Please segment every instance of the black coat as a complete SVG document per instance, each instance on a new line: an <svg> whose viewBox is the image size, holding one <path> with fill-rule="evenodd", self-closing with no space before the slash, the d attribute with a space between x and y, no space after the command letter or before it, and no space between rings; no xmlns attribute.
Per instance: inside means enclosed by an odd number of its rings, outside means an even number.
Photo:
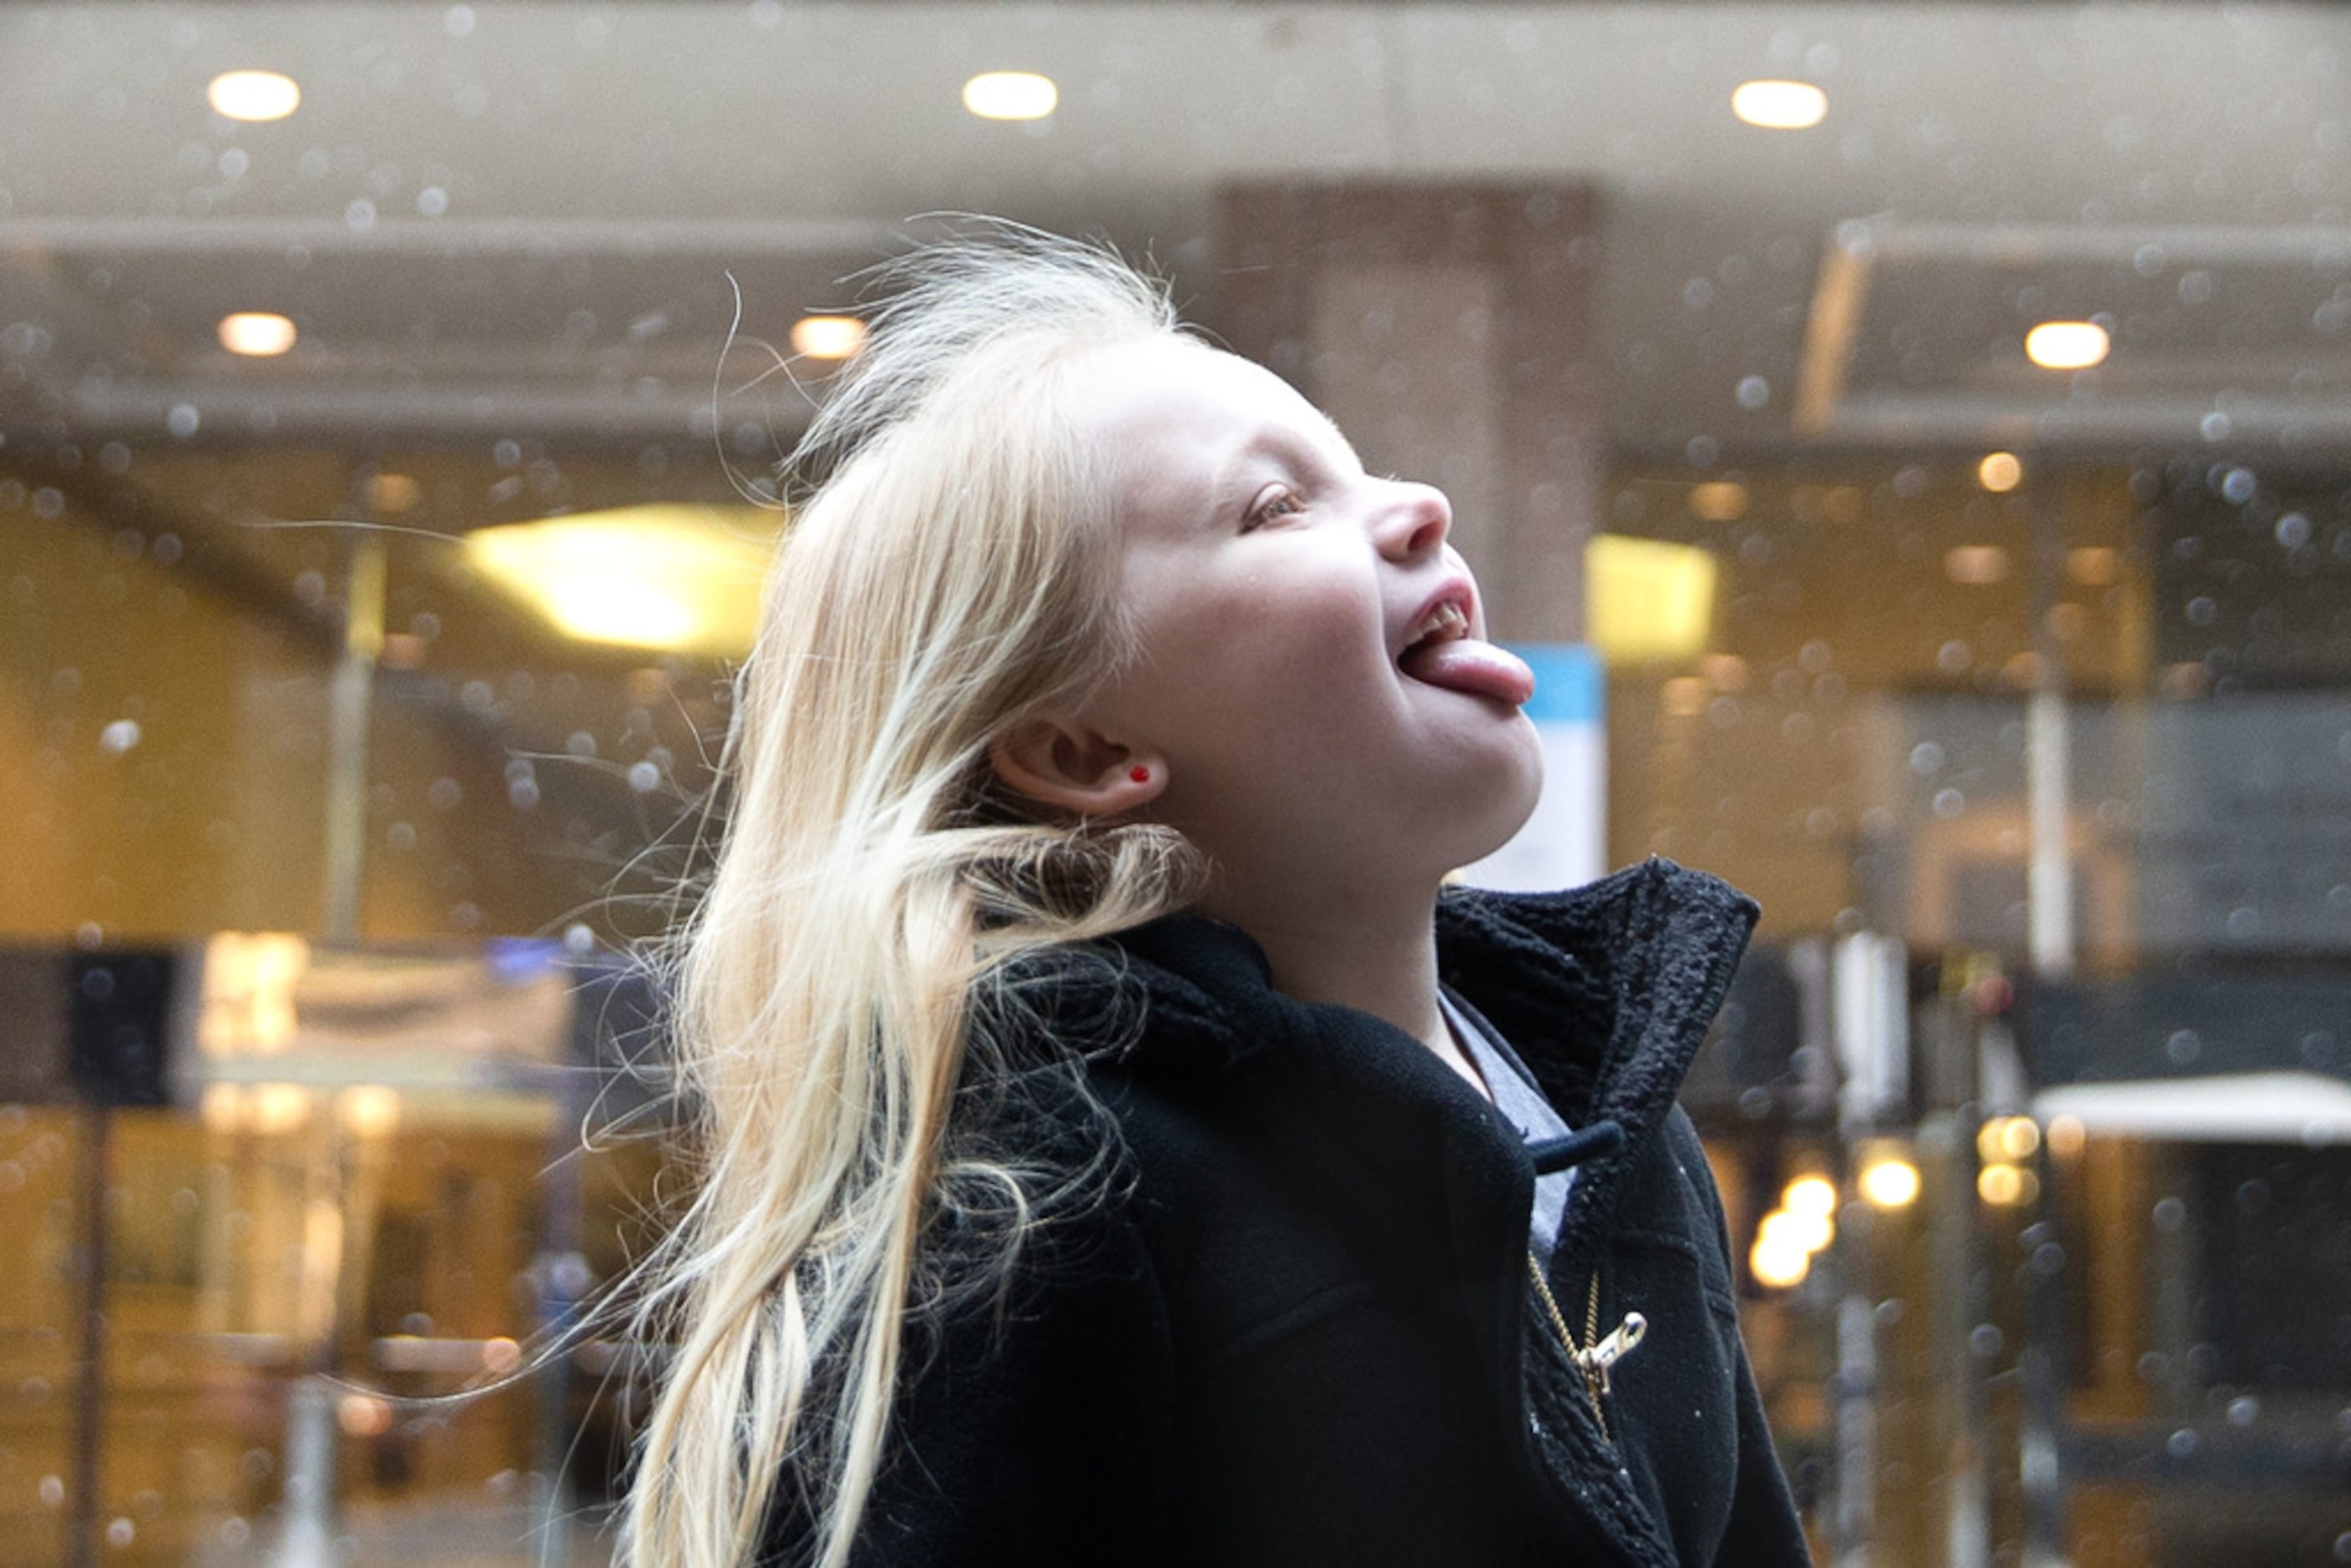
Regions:
<svg viewBox="0 0 2351 1568"><path fill-rule="evenodd" d="M1533 1166L1515 1130L1418 1041L1358 1010L1296 1002L1271 988L1261 951L1239 930L1194 916L1158 921L1027 990L1055 1040L1129 1040L1087 1065L1096 1106L1073 1093L1043 1111L1051 1126L1108 1142L1112 1180L1038 1228L1007 1291L914 1343L889 1463L865 1515L858 1562L872 1564L1129 1565L1805 1563L1805 1549L1738 1335L1725 1225L1698 1140L1672 1097L1726 989L1754 915L1752 904L1714 879L1656 862L1564 895L1447 894L1437 915L1442 975L1498 1028L1573 1124L1619 1122L1625 1146L1580 1169L1548 1281L1579 1336L1595 1270L1603 1333L1636 1310L1648 1320L1646 1341L1614 1369L1603 1429L1531 1283L1526 1253Z"/></svg>

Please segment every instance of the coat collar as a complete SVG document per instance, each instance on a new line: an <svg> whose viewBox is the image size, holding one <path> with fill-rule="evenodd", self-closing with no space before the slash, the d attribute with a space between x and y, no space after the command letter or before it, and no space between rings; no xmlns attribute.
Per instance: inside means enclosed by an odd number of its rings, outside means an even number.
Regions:
<svg viewBox="0 0 2351 1568"><path fill-rule="evenodd" d="M1713 876L1655 859L1593 883L1561 893L1529 894L1450 890L1437 906L1437 928L1441 977L1467 996L1526 1060L1543 1088L1575 1124L1614 1116L1632 1138L1661 1119L1724 996L1758 912L1751 902ZM1288 1036L1325 1027L1353 1009L1296 1002L1274 991L1264 952L1243 930L1213 919L1179 913L1123 934L1096 950L1112 966L1093 977L1133 997L1140 990L1151 1019L1147 1040L1136 1043L1150 1070L1191 1073L1268 1071L1265 1057Z"/></svg>
<svg viewBox="0 0 2351 1568"><path fill-rule="evenodd" d="M1438 902L1439 972L1498 1028L1574 1126L1613 1118L1627 1134L1621 1151L1584 1166L1554 1264L1569 1274L1583 1267L1611 1226L1625 1174L1660 1126L1724 997L1758 913L1753 903L1714 877L1655 859L1574 890L1535 895L1454 889ZM1095 951L1109 966L1078 988L1099 1007L1103 983L1144 1011L1121 1065L1133 1072L1259 1098L1269 1117L1297 1112L1296 1137L1329 1143L1328 1157L1372 1167L1403 1162L1418 1180L1434 1151L1468 1203L1481 1206L1532 1182L1531 1165L1499 1115L1403 1031L1350 1008L1298 1002L1274 990L1265 954L1243 930L1206 917L1176 914L1123 934ZM1526 1199L1511 1196L1506 1213L1524 1210Z"/></svg>
<svg viewBox="0 0 2351 1568"><path fill-rule="evenodd" d="M1577 1272L1612 1221L1625 1174L1669 1113L1683 1079L1725 997L1759 912L1754 903L1714 877L1656 859L1563 894L1523 895L1468 891L1447 897L1439 908L1440 967L1445 979L1472 999L1520 1054L1546 1092L1574 1126L1614 1119L1627 1134L1622 1150L1585 1165L1556 1260L1564 1271Z"/></svg>

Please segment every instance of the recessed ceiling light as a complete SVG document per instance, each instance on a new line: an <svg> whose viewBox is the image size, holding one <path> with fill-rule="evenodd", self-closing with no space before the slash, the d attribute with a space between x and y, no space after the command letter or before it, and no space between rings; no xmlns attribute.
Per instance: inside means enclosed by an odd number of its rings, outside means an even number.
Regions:
<svg viewBox="0 0 2351 1568"><path fill-rule="evenodd" d="M297 326L286 316L268 312L240 312L223 317L216 330L221 345L233 353L253 357L271 357L286 353L297 343Z"/></svg>
<svg viewBox="0 0 2351 1568"><path fill-rule="evenodd" d="M475 530L464 538L464 558L478 573L531 605L563 634L588 642L738 658L753 643L763 580L774 547L779 514L761 509L653 504Z"/></svg>
<svg viewBox="0 0 2351 1568"><path fill-rule="evenodd" d="M1985 490L1996 493L2005 493L2015 489L2021 482L2022 472L2021 461L2013 453L1996 451L1985 455L1978 465L1978 478Z"/></svg>
<svg viewBox="0 0 2351 1568"><path fill-rule="evenodd" d="M278 72L256 69L240 69L224 73L211 79L206 91L207 101L214 111L228 119L256 122L277 120L291 116L300 102L300 89L294 79Z"/></svg>
<svg viewBox="0 0 2351 1568"><path fill-rule="evenodd" d="M977 117L1003 120L1033 120L1050 115L1058 104L1058 89L1050 78L1035 73L1018 71L996 71L975 75L965 83L962 97L965 108Z"/></svg>
<svg viewBox="0 0 2351 1568"><path fill-rule="evenodd" d="M866 340L867 331L864 322L854 317L836 315L811 315L799 319L790 329L789 341L795 354L817 360L844 360L857 352Z"/></svg>
<svg viewBox="0 0 2351 1568"><path fill-rule="evenodd" d="M2108 331L2096 322L2083 320L2053 320L2036 325L2025 336L2025 350L2032 364L2050 370L2077 370L2095 366L2105 360L2111 345Z"/></svg>
<svg viewBox="0 0 2351 1568"><path fill-rule="evenodd" d="M1827 114L1828 103L1824 90L1810 83L1782 79L1754 79L1738 85L1730 98L1734 115L1748 124L1767 129L1799 130L1818 125Z"/></svg>

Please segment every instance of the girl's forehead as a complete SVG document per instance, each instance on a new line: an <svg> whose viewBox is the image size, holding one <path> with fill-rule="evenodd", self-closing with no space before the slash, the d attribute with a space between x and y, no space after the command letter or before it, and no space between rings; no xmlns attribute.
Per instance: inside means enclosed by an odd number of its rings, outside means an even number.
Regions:
<svg viewBox="0 0 2351 1568"><path fill-rule="evenodd" d="M1319 444L1344 442L1331 421L1279 376L1250 361L1190 339L1165 336L1107 347L1095 355L1081 377L1077 395L1081 414L1116 439L1155 433L1238 444L1270 435L1291 434Z"/></svg>

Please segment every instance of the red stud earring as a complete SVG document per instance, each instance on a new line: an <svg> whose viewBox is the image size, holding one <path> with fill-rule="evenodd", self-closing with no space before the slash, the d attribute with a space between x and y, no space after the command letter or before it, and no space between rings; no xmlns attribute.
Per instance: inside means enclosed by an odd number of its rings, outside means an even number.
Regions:
<svg viewBox="0 0 2351 1568"><path fill-rule="evenodd" d="M1138 784L1147 783L1151 777L1151 770L1148 766L1139 764L1130 768L1129 777L1132 781Z"/></svg>

